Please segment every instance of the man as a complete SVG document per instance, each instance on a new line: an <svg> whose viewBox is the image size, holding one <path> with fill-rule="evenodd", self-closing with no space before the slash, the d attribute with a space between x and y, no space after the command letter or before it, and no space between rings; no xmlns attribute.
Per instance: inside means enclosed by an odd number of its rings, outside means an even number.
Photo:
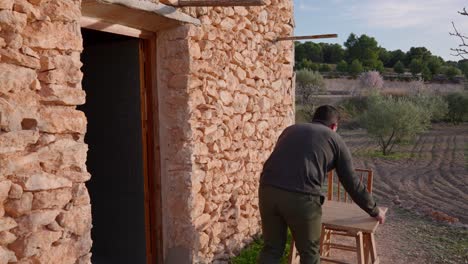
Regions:
<svg viewBox="0 0 468 264"><path fill-rule="evenodd" d="M313 264L320 263L319 248L319 242L321 230L321 206L325 200L321 192L321 186L328 171L335 169L342 184L353 200L365 211L381 223L385 221L385 215L377 206L373 198L355 176L350 153L342 138L336 133L338 126L339 114L336 108L328 105L319 107L314 114L312 123L306 124L297 124L286 128L280 136L272 153L264 165L260 180L259 197L259 203L264 241L264 245L257 262L263 264L274 264L279 263L284 251L287 234L287 228L289 227L295 240L302 264Z"/></svg>

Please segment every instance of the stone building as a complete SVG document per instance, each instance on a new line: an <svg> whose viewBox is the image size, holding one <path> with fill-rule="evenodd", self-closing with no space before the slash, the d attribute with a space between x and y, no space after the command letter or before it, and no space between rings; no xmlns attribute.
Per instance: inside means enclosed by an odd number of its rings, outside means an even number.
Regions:
<svg viewBox="0 0 468 264"><path fill-rule="evenodd" d="M200 263L223 262L250 242L260 232L257 193L259 173L281 130L294 122L293 41L275 41L276 37L293 35L292 0L265 0L265 5L252 7L172 7L177 1L155 1L121 0L105 2L90 0L0 0L0 264L11 262L25 264L48 263Z"/></svg>

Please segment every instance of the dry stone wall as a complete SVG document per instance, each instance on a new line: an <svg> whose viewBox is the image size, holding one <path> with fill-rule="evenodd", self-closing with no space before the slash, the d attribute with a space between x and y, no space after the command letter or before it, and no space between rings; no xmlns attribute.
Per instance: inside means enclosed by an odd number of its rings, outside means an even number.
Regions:
<svg viewBox="0 0 468 264"><path fill-rule="evenodd" d="M91 233L91 209L89 196L84 183L90 176L85 167L87 147L83 140L86 129L86 119L83 113L76 110L75 106L85 103L85 93L81 88L80 53L82 49L82 42L79 23L80 13L80 1L64 0L0 0L0 263L90 263Z"/></svg>
<svg viewBox="0 0 468 264"><path fill-rule="evenodd" d="M159 34L159 82L162 171L164 192L166 237L166 253L169 261L177 261L178 256L186 256L195 263L224 262L246 245L261 231L257 197L258 182L263 163L270 153L281 130L294 122L293 57L293 42L273 42L278 36L290 36L293 30L292 1L268 0L265 7L240 7L184 8L184 12L200 19L203 24L199 27L190 25Z"/></svg>

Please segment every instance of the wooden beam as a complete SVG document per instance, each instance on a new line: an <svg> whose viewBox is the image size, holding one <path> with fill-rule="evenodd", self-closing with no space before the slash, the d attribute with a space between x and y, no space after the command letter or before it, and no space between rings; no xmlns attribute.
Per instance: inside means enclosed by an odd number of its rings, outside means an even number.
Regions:
<svg viewBox="0 0 468 264"><path fill-rule="evenodd" d="M138 38L146 39L150 39L154 37L156 33L152 32L138 29L108 22L104 21L100 19L83 16L80 20L81 27L101 31L111 33L128 36Z"/></svg>
<svg viewBox="0 0 468 264"><path fill-rule="evenodd" d="M315 39L332 38L336 38L339 36L336 34L322 34L324 35L319 35L301 36L281 37L277 38L276 41L294 40L298 40Z"/></svg>
<svg viewBox="0 0 468 264"><path fill-rule="evenodd" d="M198 6L262 6L266 3L262 0L178 0L177 6L183 7Z"/></svg>
<svg viewBox="0 0 468 264"><path fill-rule="evenodd" d="M148 13L152 13L164 18L173 20L179 22L191 23L197 25L202 25L199 19L190 16L184 13L179 11L174 7L162 4L157 4L149 1L131 0L96 0L96 2L115 5L123 6L127 8ZM140 18L141 20L145 20L145 18ZM159 25L154 25L155 28Z"/></svg>

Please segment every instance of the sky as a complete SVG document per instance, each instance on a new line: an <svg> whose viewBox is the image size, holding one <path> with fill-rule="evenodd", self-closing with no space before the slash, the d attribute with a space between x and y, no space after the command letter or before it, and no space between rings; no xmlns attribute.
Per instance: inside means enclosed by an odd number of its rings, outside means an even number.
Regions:
<svg viewBox="0 0 468 264"><path fill-rule="evenodd" d="M337 33L339 38L315 40L317 42L338 43L343 45L350 33L354 33L358 35L364 34L374 37L380 45L388 50L402 49L405 53L411 47L425 46L435 55L440 56L446 60L458 60L462 58L451 56L451 48L455 48L460 42L458 38L448 35L453 31L452 20L459 31L468 35L468 17L456 13L466 7L468 11L468 0L463 0L294 0L295 24L295 36Z"/></svg>

